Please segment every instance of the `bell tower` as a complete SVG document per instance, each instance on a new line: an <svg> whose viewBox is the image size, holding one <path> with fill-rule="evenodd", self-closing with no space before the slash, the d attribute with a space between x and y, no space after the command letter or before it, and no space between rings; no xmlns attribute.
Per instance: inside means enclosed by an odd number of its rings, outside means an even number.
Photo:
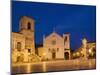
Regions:
<svg viewBox="0 0 100 75"><path fill-rule="evenodd" d="M32 18L25 16L21 17L21 18L19 22L19 32L25 36L25 47L27 51L28 49L28 52L31 52L29 53L34 52L35 52L35 48L34 39L34 28L35 22Z"/></svg>
<svg viewBox="0 0 100 75"><path fill-rule="evenodd" d="M70 34L66 33L68 34L63 34L64 44L64 58L66 59L70 59L71 58L70 47Z"/></svg>
<svg viewBox="0 0 100 75"><path fill-rule="evenodd" d="M70 34L63 34L64 41L64 45L65 49L70 49Z"/></svg>

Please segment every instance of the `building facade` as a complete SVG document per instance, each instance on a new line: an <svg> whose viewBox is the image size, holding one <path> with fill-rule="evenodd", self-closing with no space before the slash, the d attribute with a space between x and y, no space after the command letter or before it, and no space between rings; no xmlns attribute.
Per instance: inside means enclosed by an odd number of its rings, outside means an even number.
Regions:
<svg viewBox="0 0 100 75"><path fill-rule="evenodd" d="M80 59L84 58L83 59L96 58L96 43L94 42L87 42L89 41L85 38L83 38L82 41L82 45L77 49L73 52L73 58L82 58Z"/></svg>
<svg viewBox="0 0 100 75"><path fill-rule="evenodd" d="M63 36L58 35L56 32L51 33L49 36L44 36L43 39L43 48L45 52L43 55L47 60L51 60L64 59L70 59L70 43L69 34L63 34Z"/></svg>
<svg viewBox="0 0 100 75"><path fill-rule="evenodd" d="M20 19L19 24L19 32L15 33L16 32L12 32L12 62L30 62L39 60L38 56L35 54L35 49L34 34L34 27L35 23L34 20L26 16L24 16Z"/></svg>
<svg viewBox="0 0 100 75"><path fill-rule="evenodd" d="M35 62L45 60L55 60L64 59L62 60L66 59L70 59L71 54L70 53L70 35L68 34L63 34L63 36L60 35L55 32L55 31L48 36L43 36L43 45L42 47L38 47L38 50L39 51L36 51L37 47L36 49L35 47L34 34L34 30L35 22L32 18L25 16L21 17L21 18L19 22L19 32L12 32L12 61L13 63L22 62ZM38 54L36 53L37 52L38 52Z"/></svg>
<svg viewBox="0 0 100 75"><path fill-rule="evenodd" d="M42 46L35 48L34 33L35 29L34 31L35 21L33 19L26 16L25 16L21 17L21 18L19 22L19 32L12 32L12 42L11 40L12 46L12 61L13 63L22 62L36 62L44 60L64 60L71 59L71 55L74 58L83 58L87 59L88 58L92 58L96 57L96 43L94 42L88 42L86 38L82 39L82 43L81 47L74 51L73 54L71 53L70 46L70 34L66 33L68 34L63 34L63 36L60 35L55 32L55 31L51 33L51 34L47 36L43 36L43 42Z"/></svg>

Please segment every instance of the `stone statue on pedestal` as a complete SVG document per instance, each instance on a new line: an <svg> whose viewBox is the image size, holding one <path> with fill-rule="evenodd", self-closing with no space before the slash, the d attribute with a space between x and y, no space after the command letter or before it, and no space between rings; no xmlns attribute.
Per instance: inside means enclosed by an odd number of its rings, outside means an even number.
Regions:
<svg viewBox="0 0 100 75"><path fill-rule="evenodd" d="M85 37L83 40L82 38L82 50L83 58L86 59L87 59L87 50L86 49L87 45L87 41Z"/></svg>

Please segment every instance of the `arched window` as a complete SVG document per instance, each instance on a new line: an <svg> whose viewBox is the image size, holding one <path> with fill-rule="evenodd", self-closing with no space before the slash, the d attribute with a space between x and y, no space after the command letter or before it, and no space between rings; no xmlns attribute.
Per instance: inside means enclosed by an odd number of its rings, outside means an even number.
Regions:
<svg viewBox="0 0 100 75"><path fill-rule="evenodd" d="M20 51L21 51L21 42L17 42L17 50Z"/></svg>
<svg viewBox="0 0 100 75"><path fill-rule="evenodd" d="M32 23L28 22L27 27L28 30L31 29L31 24Z"/></svg>
<svg viewBox="0 0 100 75"><path fill-rule="evenodd" d="M67 41L67 36L65 36L64 42L64 46Z"/></svg>
<svg viewBox="0 0 100 75"><path fill-rule="evenodd" d="M64 40L65 41L67 41L67 35Z"/></svg>

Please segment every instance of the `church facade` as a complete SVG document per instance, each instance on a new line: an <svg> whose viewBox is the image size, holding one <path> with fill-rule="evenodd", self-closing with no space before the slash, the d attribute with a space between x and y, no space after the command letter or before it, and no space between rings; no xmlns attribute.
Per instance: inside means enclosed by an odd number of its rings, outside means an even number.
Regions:
<svg viewBox="0 0 100 75"><path fill-rule="evenodd" d="M52 33L48 36L44 36L43 39L43 49L39 49L43 51L44 50L43 56L41 57L43 57L47 60L53 60L66 59L70 59L70 43L69 34L63 34L63 36L61 36L55 32Z"/></svg>

